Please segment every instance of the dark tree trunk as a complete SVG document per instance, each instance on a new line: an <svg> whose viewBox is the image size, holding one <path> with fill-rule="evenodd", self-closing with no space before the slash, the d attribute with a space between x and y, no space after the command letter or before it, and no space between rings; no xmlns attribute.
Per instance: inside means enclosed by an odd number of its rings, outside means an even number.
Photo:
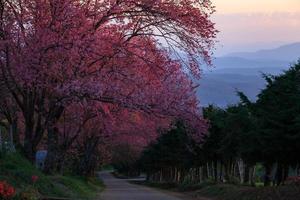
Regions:
<svg viewBox="0 0 300 200"><path fill-rule="evenodd" d="M224 177L223 179L224 174L223 173L224 169L222 161L220 164L220 170L219 181L222 182L223 182Z"/></svg>
<svg viewBox="0 0 300 200"><path fill-rule="evenodd" d="M231 164L230 162L226 162L224 165L224 169L225 175L224 173L225 180L226 182L230 182L230 178Z"/></svg>
<svg viewBox="0 0 300 200"><path fill-rule="evenodd" d="M296 172L298 177L299 175L300 177L300 164L298 162L297 169L296 168L297 172Z"/></svg>
<svg viewBox="0 0 300 200"><path fill-rule="evenodd" d="M202 167L202 171L203 175L202 176L204 180L207 180L208 179L208 175L207 164L205 163Z"/></svg>
<svg viewBox="0 0 300 200"><path fill-rule="evenodd" d="M100 139L99 137L95 137L91 136L93 137L88 137L84 143L82 154L76 171L78 175L89 176L93 175L94 172L97 166L98 158L97 151L97 147Z"/></svg>
<svg viewBox="0 0 300 200"><path fill-rule="evenodd" d="M255 184L255 176L256 166L255 165L251 167L250 170L250 182L251 186L253 186L254 188Z"/></svg>
<svg viewBox="0 0 300 200"><path fill-rule="evenodd" d="M33 129L34 125L32 120L30 119L25 120L25 126L26 126L25 130L24 147L24 154L27 159L33 163L35 161L35 157L36 149L33 144L32 137Z"/></svg>
<svg viewBox="0 0 300 200"><path fill-rule="evenodd" d="M214 181L217 182L218 182L218 162L216 159L213 163L214 175Z"/></svg>
<svg viewBox="0 0 300 200"><path fill-rule="evenodd" d="M244 181L245 184L249 184L250 176L250 166L249 165L245 163L246 166L245 166Z"/></svg>
<svg viewBox="0 0 300 200"><path fill-rule="evenodd" d="M63 174L64 170L65 160L65 152L59 151L59 156L58 154L57 162L56 171L60 173L61 174Z"/></svg>
<svg viewBox="0 0 300 200"><path fill-rule="evenodd" d="M50 103L49 110L51 110L49 119L47 125L47 137L48 135L47 142L47 147L48 147L47 151L47 155L45 163L44 172L48 174L50 174L54 172L57 168L58 157L59 149L59 143L58 139L59 131L55 126L56 123L60 118L64 110L64 106L56 106L54 102ZM42 129L40 125L41 119L42 118L39 118L38 122L37 130L42 131ZM41 135L36 135L35 139L41 137Z"/></svg>
<svg viewBox="0 0 300 200"><path fill-rule="evenodd" d="M61 144L57 144L59 145L58 148L57 163L56 170L62 174L63 174L64 170L64 166L66 162L66 159L68 155L68 153L73 144L77 138L77 137L79 133L74 136L70 138L65 138L61 140L63 140Z"/></svg>
<svg viewBox="0 0 300 200"><path fill-rule="evenodd" d="M47 151L47 155L45 163L44 172L48 174L52 174L55 170L57 166L57 162L58 144L58 132L57 128L49 127L47 133L48 131L48 137L47 144L48 148Z"/></svg>
<svg viewBox="0 0 300 200"><path fill-rule="evenodd" d="M282 180L283 184L284 184L289 175L289 165L287 164L284 165L283 176L283 182Z"/></svg>
<svg viewBox="0 0 300 200"><path fill-rule="evenodd" d="M265 169L264 182L264 186L270 186L271 184L271 179L272 165L270 164L265 164Z"/></svg>
<svg viewBox="0 0 300 200"><path fill-rule="evenodd" d="M18 130L18 119L15 117L13 120L11 125L13 138L13 143L14 143L16 148L21 150L22 148L19 135Z"/></svg>
<svg viewBox="0 0 300 200"><path fill-rule="evenodd" d="M275 185L279 186L279 184L280 186L283 180L283 167L281 163L278 163L275 176Z"/></svg>

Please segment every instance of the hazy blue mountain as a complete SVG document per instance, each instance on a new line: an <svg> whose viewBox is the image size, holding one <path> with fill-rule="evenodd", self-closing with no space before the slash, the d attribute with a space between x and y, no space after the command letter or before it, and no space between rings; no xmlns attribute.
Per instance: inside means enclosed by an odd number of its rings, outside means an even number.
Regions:
<svg viewBox="0 0 300 200"><path fill-rule="evenodd" d="M262 75L263 73L268 74L275 74L273 75L279 74L283 72L283 70L288 69L289 63L283 65L281 65L278 67L266 67L248 68L232 68L216 69L209 71L205 71L205 75L214 74L230 74L251 75L255 75L257 78L257 75Z"/></svg>
<svg viewBox="0 0 300 200"><path fill-rule="evenodd" d="M283 66L281 65L286 65L290 63L292 61L288 60L289 61L281 60L277 60L273 59L267 60L259 60L249 59L238 57L219 57L214 59L213 63L217 70L218 69L237 68L269 68L269 67L273 68L277 68Z"/></svg>
<svg viewBox="0 0 300 200"><path fill-rule="evenodd" d="M201 104L205 106L209 104L214 104L219 106L224 107L229 104L238 103L239 99L236 95L236 90L243 91L251 100L255 100L258 93L260 89L264 88L265 84L264 80L258 75L253 75L231 74L228 73L224 74L220 73L218 74L208 74L203 77L200 82L200 86L197 92L200 98Z"/></svg>
<svg viewBox="0 0 300 200"><path fill-rule="evenodd" d="M247 59L258 60L275 60L273 59L287 61L293 62L291 61L297 61L300 57L300 41L296 43L288 44L283 46L277 47L279 48L273 49L262 50L255 52L243 52L233 53L226 56L227 57L238 57Z"/></svg>
<svg viewBox="0 0 300 200"><path fill-rule="evenodd" d="M286 45L275 49L263 50L252 53L237 53L231 54L227 57L222 57L214 59L214 68L206 68L202 78L200 81L200 86L197 92L200 98L201 104L205 106L209 104L213 104L224 107L229 104L237 103L239 100L236 94L236 90L243 91L250 99L255 100L257 95L266 85L261 73L277 75L288 69L293 62L295 62L300 55L300 43L295 43L290 45Z"/></svg>

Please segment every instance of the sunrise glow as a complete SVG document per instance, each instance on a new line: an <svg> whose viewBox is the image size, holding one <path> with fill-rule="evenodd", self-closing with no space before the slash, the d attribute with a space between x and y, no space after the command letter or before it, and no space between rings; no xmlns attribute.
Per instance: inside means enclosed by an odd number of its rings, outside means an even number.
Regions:
<svg viewBox="0 0 300 200"><path fill-rule="evenodd" d="M245 13L262 12L266 13L275 12L300 12L300 1L298 0L215 0L213 1L217 8L218 13Z"/></svg>
<svg viewBox="0 0 300 200"><path fill-rule="evenodd" d="M263 48L273 48L280 45L300 41L300 0L228 0L214 0L212 1L216 8L216 12L213 19L216 24L218 29L220 32L218 36L219 44L216 54L219 55L225 55L231 52L240 51L254 51Z"/></svg>

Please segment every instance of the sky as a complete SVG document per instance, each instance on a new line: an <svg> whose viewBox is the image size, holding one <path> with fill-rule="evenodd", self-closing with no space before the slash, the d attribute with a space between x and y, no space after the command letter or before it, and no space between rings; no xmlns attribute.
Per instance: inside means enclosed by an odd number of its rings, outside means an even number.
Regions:
<svg viewBox="0 0 300 200"><path fill-rule="evenodd" d="M278 47L278 46L295 42L300 42L300 0L211 0L216 7L216 12L211 19L216 23L216 27L220 32L217 39L219 41L216 52L216 56L225 55L232 52L243 51L253 51Z"/></svg>

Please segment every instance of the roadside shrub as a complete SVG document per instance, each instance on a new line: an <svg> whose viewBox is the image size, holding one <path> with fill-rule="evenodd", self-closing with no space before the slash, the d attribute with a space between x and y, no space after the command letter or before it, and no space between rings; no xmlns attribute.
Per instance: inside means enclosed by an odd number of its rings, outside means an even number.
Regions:
<svg viewBox="0 0 300 200"><path fill-rule="evenodd" d="M286 184L291 185L295 185L300 186L300 176L292 176L294 177L289 177L286 182Z"/></svg>
<svg viewBox="0 0 300 200"><path fill-rule="evenodd" d="M36 200L40 199L40 193L33 187L28 187L23 191L21 192L19 196L20 196L20 199L25 200Z"/></svg>

